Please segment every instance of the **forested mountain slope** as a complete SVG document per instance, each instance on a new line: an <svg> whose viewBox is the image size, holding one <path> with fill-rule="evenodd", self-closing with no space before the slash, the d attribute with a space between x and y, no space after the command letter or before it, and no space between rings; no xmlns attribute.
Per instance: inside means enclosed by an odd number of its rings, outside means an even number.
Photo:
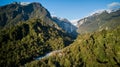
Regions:
<svg viewBox="0 0 120 67"><path fill-rule="evenodd" d="M33 60L34 60L34 58L38 56L42 56L51 51L60 49L64 48L64 47L69 45L72 41L71 37L67 35L66 34L64 31L56 29L55 27L52 27L48 24L47 24L41 20L39 19L32 19L25 22L22 22L13 27L7 28L4 29L0 31L0 66L4 67L11 66L17 66L24 65L24 64L29 62Z"/></svg>
<svg viewBox="0 0 120 67"><path fill-rule="evenodd" d="M79 35L77 39L76 39L74 43L67 47L62 50L61 49L61 53L58 53L54 55L47 58L42 59L40 60L34 61L25 65L28 67L31 66L31 67L33 66L50 67L102 67L100 66L105 67L119 67L120 65L120 35L119 37L120 30L120 26L118 27L113 30L104 30L97 32L87 34Z"/></svg>

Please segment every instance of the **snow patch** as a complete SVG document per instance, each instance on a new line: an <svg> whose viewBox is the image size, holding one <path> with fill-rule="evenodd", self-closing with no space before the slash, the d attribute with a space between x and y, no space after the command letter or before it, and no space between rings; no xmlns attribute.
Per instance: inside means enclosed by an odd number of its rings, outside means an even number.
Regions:
<svg viewBox="0 0 120 67"><path fill-rule="evenodd" d="M80 19L77 19L69 21L74 25L77 26L78 22Z"/></svg>
<svg viewBox="0 0 120 67"><path fill-rule="evenodd" d="M105 9L98 9L100 10L96 10L89 14L89 16L96 15L94 14L98 15L105 11Z"/></svg>
<svg viewBox="0 0 120 67"><path fill-rule="evenodd" d="M31 3L29 2L20 2L20 5L26 6L27 5Z"/></svg>

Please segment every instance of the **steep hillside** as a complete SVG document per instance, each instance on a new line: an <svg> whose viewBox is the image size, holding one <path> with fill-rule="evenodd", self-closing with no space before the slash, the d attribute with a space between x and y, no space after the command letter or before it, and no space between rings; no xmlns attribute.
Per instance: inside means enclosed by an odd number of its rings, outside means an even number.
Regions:
<svg viewBox="0 0 120 67"><path fill-rule="evenodd" d="M62 50L61 50L60 54L59 52L47 58L46 58L39 60L34 61L30 63L28 63L24 66L29 67L37 66L44 67L119 67L120 65L120 35L119 37L120 30L120 26L115 29L113 30L103 30L99 32L96 32L92 34L88 34L80 35L78 37L74 43L67 47Z"/></svg>
<svg viewBox="0 0 120 67"><path fill-rule="evenodd" d="M106 11L100 12L102 13L96 13L91 16L84 18L78 21L78 32L81 33L87 33L92 32L99 31L103 29L112 29L116 28L116 26L120 25L120 19L119 21L120 17L120 8L119 10L109 13Z"/></svg>
<svg viewBox="0 0 120 67"><path fill-rule="evenodd" d="M25 22L21 22L16 25L16 26L8 28L6 28L0 31L0 66L3 67L7 67L20 66L33 60L34 60L34 58L38 56L42 56L51 51L60 49L64 48L64 47L69 45L72 41L71 37L67 35L66 34L64 31L56 29L55 27L51 27L50 25L39 19L32 19L30 20L29 20Z"/></svg>

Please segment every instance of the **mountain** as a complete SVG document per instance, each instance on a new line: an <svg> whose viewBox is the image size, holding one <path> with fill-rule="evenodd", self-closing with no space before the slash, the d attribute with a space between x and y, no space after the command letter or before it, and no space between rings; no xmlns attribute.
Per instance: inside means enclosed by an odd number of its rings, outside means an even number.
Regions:
<svg viewBox="0 0 120 67"><path fill-rule="evenodd" d="M56 22L59 27L60 27L72 36L76 37L77 35L77 31L76 33L77 27L75 26L69 21L65 18L59 18L54 16L53 18L52 16L53 21Z"/></svg>
<svg viewBox="0 0 120 67"><path fill-rule="evenodd" d="M15 2L11 4L10 4L0 7L0 29L5 28L3 27L8 27L12 25L15 25L21 21L26 21L33 18L37 18L43 20L43 21L51 26L56 26L56 28L58 28L56 24L52 21L50 14L47 9L44 8L41 4L36 2L30 3L29 3L25 5L25 3L19 3Z"/></svg>
<svg viewBox="0 0 120 67"><path fill-rule="evenodd" d="M92 32L99 31L103 29L111 29L116 28L116 26L120 25L120 19L119 21L120 17L120 9L118 10L110 12L104 11L103 11L99 13L96 13L90 16L84 18L78 21L78 32L81 33L87 33Z"/></svg>
<svg viewBox="0 0 120 67"><path fill-rule="evenodd" d="M92 33L84 34L79 35L75 41L74 43L73 43L69 46L63 49L59 52L52 56L46 58L40 59L42 60L33 61L29 63L28 63L24 66L28 67L33 66L54 67L119 67L120 65L120 35L119 37L120 30L120 26L116 27L115 29L111 30L104 30Z"/></svg>
<svg viewBox="0 0 120 67"><path fill-rule="evenodd" d="M96 13L90 16L84 18L78 21L78 29L73 25L67 19L63 18L63 19L56 17L51 17L50 13L39 3L33 2L35 3L20 3L14 2L14 3L3 6L0 7L0 67L91 67L99 67L103 66L104 67L119 67L120 65L120 35L119 37L120 29L120 10L113 11L111 12L103 11L99 13ZM76 30L80 33L78 36ZM74 39L77 37L76 41ZM82 34L85 33L87 34ZM35 60L38 59L40 60Z"/></svg>
<svg viewBox="0 0 120 67"><path fill-rule="evenodd" d="M39 3L33 3L21 5L21 3L15 3L17 2L0 7L0 25L1 29L0 30L0 67L16 67L21 66L34 60L35 57L42 56L49 52L56 50L62 49L63 48L67 46L71 43L73 42L73 40L71 36L70 36L64 31L59 27L58 26L52 19L49 12Z"/></svg>
<svg viewBox="0 0 120 67"><path fill-rule="evenodd" d="M72 43L72 40L70 36L69 36L64 32L55 28L56 27L51 27L51 26L45 23L40 19L31 19L25 22L20 23L13 27L2 29L4 30L0 31L0 60L1 60L0 62L0 66L4 67L9 66L19 66L24 65L24 64L33 60L34 60L34 57L45 55L47 53L51 51L61 49L67 46L71 43Z"/></svg>

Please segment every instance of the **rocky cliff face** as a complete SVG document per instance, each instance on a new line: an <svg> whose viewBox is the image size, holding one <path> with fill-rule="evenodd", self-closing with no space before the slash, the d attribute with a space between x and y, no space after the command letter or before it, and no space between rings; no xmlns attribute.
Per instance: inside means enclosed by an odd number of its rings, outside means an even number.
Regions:
<svg viewBox="0 0 120 67"><path fill-rule="evenodd" d="M55 24L51 19L50 13L47 11L48 10L44 8L40 3L36 3L36 2L25 5L23 5L19 3L16 2L14 3L0 7L0 28L6 27L17 24L17 23L21 21L25 21L29 19L36 18L40 19L44 22L52 26L58 26L56 25Z"/></svg>

